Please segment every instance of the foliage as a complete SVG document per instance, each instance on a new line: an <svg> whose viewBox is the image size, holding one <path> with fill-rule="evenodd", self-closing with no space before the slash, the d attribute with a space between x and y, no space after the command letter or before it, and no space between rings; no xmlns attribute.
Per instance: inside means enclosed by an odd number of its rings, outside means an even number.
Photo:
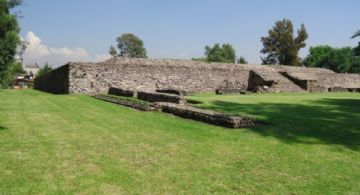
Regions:
<svg viewBox="0 0 360 195"><path fill-rule="evenodd" d="M1 142L0 169L0 194L176 194L333 194L339 192L346 194L359 193L360 167L360 118L360 93L279 94L256 94L249 96L231 95L217 96L212 94L200 95L193 97L203 101L202 107L231 113L253 115L263 122L252 129L231 130L155 112L141 112L125 107L105 102L84 95L54 95L32 90L1 90L0 95L0 128Z"/></svg>
<svg viewBox="0 0 360 195"><path fill-rule="evenodd" d="M221 47L218 43L213 46L214 47L207 46L205 47L205 51L206 61L211 62L219 62L230 63L234 63L236 58L235 50L232 45L228 44L223 44Z"/></svg>
<svg viewBox="0 0 360 195"><path fill-rule="evenodd" d="M1 88L8 88L12 83L16 75L17 76L19 74L23 74L27 72L23 69L23 68L21 63L14 61L13 60L10 64L10 65L3 75L2 79L0 83Z"/></svg>
<svg viewBox="0 0 360 195"><path fill-rule="evenodd" d="M119 50L119 54L118 55L122 57L137 58L147 58L147 53L142 40L133 34L129 33L124 33L126 34L123 34L115 40L119 43L117 45ZM113 49L112 53L115 54L114 50Z"/></svg>
<svg viewBox="0 0 360 195"><path fill-rule="evenodd" d="M52 71L54 69L47 63L41 68L40 68L36 75L36 77L39 77L44 75Z"/></svg>
<svg viewBox="0 0 360 195"><path fill-rule="evenodd" d="M300 49L306 47L305 41L308 37L308 35L304 25L302 24L300 29L297 32L297 37L294 37L294 32L293 25L291 21L287 19L283 19L282 21L277 21L274 27L268 31L268 37L260 37L263 44L263 48L260 52L268 55L264 57L261 57L263 64L276 64L297 66L301 66L301 59L297 56Z"/></svg>
<svg viewBox="0 0 360 195"><path fill-rule="evenodd" d="M360 36L360 30L359 30L355 33L354 34L351 38L354 38Z"/></svg>
<svg viewBox="0 0 360 195"><path fill-rule="evenodd" d="M349 47L339 48L333 48L329 46L325 45L326 46L319 46L311 47L309 51L309 55L304 59L304 64L309 67L316 67L327 68L332 70L336 72L343 73L347 72L350 73L359 73L359 63L360 65L359 57L355 56L355 53L353 49Z"/></svg>
<svg viewBox="0 0 360 195"><path fill-rule="evenodd" d="M201 57L197 58L193 58L190 60L194 61L203 62L207 62L207 59L204 57Z"/></svg>
<svg viewBox="0 0 360 195"><path fill-rule="evenodd" d="M242 55L241 57L237 59L237 63L240 64L248 64L248 62Z"/></svg>
<svg viewBox="0 0 360 195"><path fill-rule="evenodd" d="M11 73L12 72L14 74L25 74L26 72L23 67L21 63L19 62L13 61L15 62L11 63L11 65L9 69Z"/></svg>
<svg viewBox="0 0 360 195"><path fill-rule="evenodd" d="M10 9L20 4L23 1L17 0L0 0L0 82L5 79L9 67L13 61L15 56L17 47L20 42L19 33L20 31L16 16L15 14L10 13Z"/></svg>
<svg viewBox="0 0 360 195"><path fill-rule="evenodd" d="M13 8L17 6L22 4L23 0L6 0L9 8Z"/></svg>
<svg viewBox="0 0 360 195"><path fill-rule="evenodd" d="M109 53L112 57L114 57L118 55L116 48L114 46L110 46Z"/></svg>
<svg viewBox="0 0 360 195"><path fill-rule="evenodd" d="M354 55L359 56L360 56L360 42L359 42L357 47L356 47L352 50L354 50Z"/></svg>

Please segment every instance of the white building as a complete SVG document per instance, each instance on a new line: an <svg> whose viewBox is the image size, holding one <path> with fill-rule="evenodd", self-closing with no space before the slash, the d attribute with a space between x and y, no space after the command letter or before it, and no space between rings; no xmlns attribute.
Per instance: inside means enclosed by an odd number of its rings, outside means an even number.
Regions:
<svg viewBox="0 0 360 195"><path fill-rule="evenodd" d="M33 65L25 65L24 69L28 75L32 75L35 76L39 70L40 68L38 63L37 63Z"/></svg>

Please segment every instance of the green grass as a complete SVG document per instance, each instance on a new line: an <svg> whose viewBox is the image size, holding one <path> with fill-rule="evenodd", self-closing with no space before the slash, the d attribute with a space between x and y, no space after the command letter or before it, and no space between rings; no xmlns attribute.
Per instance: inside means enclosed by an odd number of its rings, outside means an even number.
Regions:
<svg viewBox="0 0 360 195"><path fill-rule="evenodd" d="M241 96L218 96L205 94L197 95L191 98L205 102L197 106L233 113L254 115L263 123L252 129L231 130L170 116L162 113L142 112L80 95L53 95L31 90L1 90L0 95L0 193L29 194L100 194L135 194L150 193L157 194L174 193L201 194L214 193L229 194L233 193L280 194L360 194L360 94L341 93L337 94L276 94Z"/></svg>

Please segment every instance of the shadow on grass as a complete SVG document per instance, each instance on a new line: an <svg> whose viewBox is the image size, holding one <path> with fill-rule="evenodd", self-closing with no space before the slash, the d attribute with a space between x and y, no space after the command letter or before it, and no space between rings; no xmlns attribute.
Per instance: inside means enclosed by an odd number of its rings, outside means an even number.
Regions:
<svg viewBox="0 0 360 195"><path fill-rule="evenodd" d="M0 131L8 129L5 127L0 125Z"/></svg>
<svg viewBox="0 0 360 195"><path fill-rule="evenodd" d="M311 105L288 104L274 103L250 104L243 104L231 102L220 101L216 101L208 108L220 111L227 112L254 115L259 119L260 124L273 124L271 125L259 125L252 130L264 136L273 136L285 142L290 143L325 144L332 144L341 145L354 150L360 150L360 100L352 99L324 99L320 101L310 101Z"/></svg>

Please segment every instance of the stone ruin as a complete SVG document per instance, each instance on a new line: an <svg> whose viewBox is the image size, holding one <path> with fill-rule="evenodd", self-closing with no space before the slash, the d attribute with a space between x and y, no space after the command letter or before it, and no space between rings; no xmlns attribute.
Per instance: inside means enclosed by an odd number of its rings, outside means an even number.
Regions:
<svg viewBox="0 0 360 195"><path fill-rule="evenodd" d="M182 117L231 128L250 127L254 126L255 118L246 116L230 115L209 110L205 110L193 107L182 96L200 92L215 92L219 94L233 93L246 94L252 92L270 93L289 92L332 92L343 91L360 92L360 74L339 74L327 69L272 65L254 65L215 63L208 63L184 60L139 59L121 58L114 58L103 62L97 63L71 62L54 70L46 75L36 78L34 84L35 89L58 94L69 93L78 93L92 95L98 99L122 105L144 111L161 111ZM111 95L102 95L107 93Z"/></svg>
<svg viewBox="0 0 360 195"><path fill-rule="evenodd" d="M166 90L159 92L150 92L126 90L118 88L111 87L108 92L108 94L99 94L92 96L95 98L104 101L132 108L137 110L146 111L159 111L177 116L183 118L195 120L211 124L225 127L230 128L236 128L253 127L256 121L255 117L235 115L231 115L215 111L197 108L187 101L182 94L177 91L173 90Z"/></svg>
<svg viewBox="0 0 360 195"><path fill-rule="evenodd" d="M189 94L199 92L217 92L221 94L228 93L266 92L273 93L282 92L323 92L346 91L360 91L360 74L339 74L327 69L321 68L312 68L276 65L251 65L219 63L208 63L185 60L181 60L114 58L111 59L100 63L71 62L54 70L50 73L35 79L34 88L40 90L57 94L66 93L77 93L93 95L103 93L107 93L110 87L114 87L138 91L175 91L184 94Z"/></svg>

